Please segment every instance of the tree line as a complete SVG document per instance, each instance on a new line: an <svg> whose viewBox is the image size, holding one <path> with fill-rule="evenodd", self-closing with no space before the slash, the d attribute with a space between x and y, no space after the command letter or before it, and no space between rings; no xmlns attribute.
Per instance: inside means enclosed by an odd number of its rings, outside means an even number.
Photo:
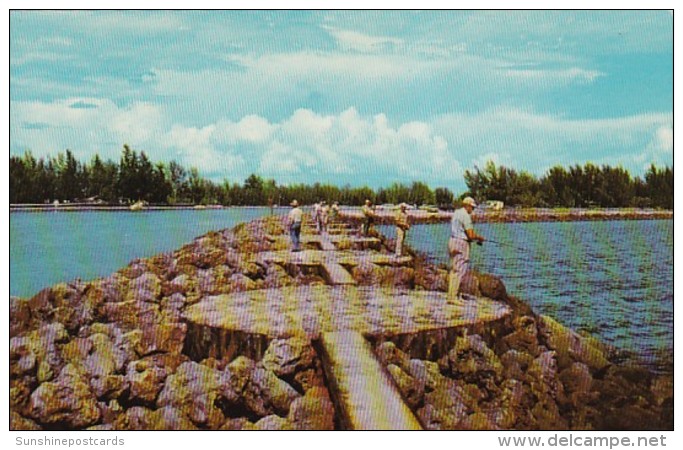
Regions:
<svg viewBox="0 0 683 450"><path fill-rule="evenodd" d="M96 154L90 162L78 161L70 150L53 157L36 159L30 152L10 158L10 204L97 201L114 205L145 201L151 204L168 205L196 204L247 205L288 205L294 198L306 205L322 200L349 205L361 205L367 198L378 204L404 202L417 205L435 205L449 209L457 199L469 194L479 201L499 200L511 206L562 207L656 207L673 209L673 169L651 166L643 178L633 177L623 168L588 164L569 167L554 167L540 178L489 162L483 169L477 167L464 173L468 191L457 197L446 187L430 188L427 184L417 181L410 184L397 183L376 189L316 183L306 184L279 185L274 179L265 179L253 173L242 182L214 182L201 176L196 168L187 169L175 161L168 163L152 162L144 151L137 152L125 144L119 161L103 160Z"/></svg>
<svg viewBox="0 0 683 450"><path fill-rule="evenodd" d="M673 169L669 167L659 168L654 165L650 166L643 178L631 176L625 168L606 165L597 166L590 163L567 167L555 166L539 178L525 171L519 171L503 166L497 166L492 162L488 162L483 169L476 167L465 172L465 180L470 193L480 201L491 200L499 200L510 206L551 207L649 207L673 209Z"/></svg>
<svg viewBox="0 0 683 450"><path fill-rule="evenodd" d="M434 191L424 183L415 182L410 185L395 183L388 187L375 190L368 187L335 186L327 183L280 185L273 179L265 179L255 174L250 175L242 182L231 182L227 180L217 183L202 177L196 168L187 169L175 161L166 164L162 162L153 163L144 151L138 153L125 144L119 161L103 160L96 154L89 163L78 161L70 150L53 157L36 159L29 151L22 156L10 156L10 204L38 203L99 201L109 204L128 204L138 201L145 201L150 204L179 205L185 204L257 205L288 205L294 198L305 205L323 200L350 205L362 205L366 198L378 203L394 203L407 202L414 204L452 203L455 195L446 188L439 188Z"/></svg>

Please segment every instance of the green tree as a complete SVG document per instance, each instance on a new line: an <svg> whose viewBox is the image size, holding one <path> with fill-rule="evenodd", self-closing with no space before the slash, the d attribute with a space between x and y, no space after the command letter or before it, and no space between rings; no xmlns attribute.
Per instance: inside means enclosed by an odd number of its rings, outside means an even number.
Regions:
<svg viewBox="0 0 683 450"><path fill-rule="evenodd" d="M435 189L435 200L436 204L440 207L449 209L453 207L454 201L454 194L448 188L444 187L439 187Z"/></svg>
<svg viewBox="0 0 683 450"><path fill-rule="evenodd" d="M266 205L266 196L264 190L264 182L262 178L252 173L244 182L244 198L248 205Z"/></svg>
<svg viewBox="0 0 683 450"><path fill-rule="evenodd" d="M64 155L59 153L55 165L57 176L56 183L58 196L65 200L73 201L82 198L85 192L83 171L81 165L75 158L72 152L67 149Z"/></svg>
<svg viewBox="0 0 683 450"><path fill-rule="evenodd" d="M426 183L416 181L411 184L409 196L407 200L408 203L418 205L431 204L435 204L435 197L433 192Z"/></svg>
<svg viewBox="0 0 683 450"><path fill-rule="evenodd" d="M119 171L117 183L117 190L121 197L130 202L133 202L139 200L137 186L136 186L138 179L138 157L136 152L127 145L124 146L119 166Z"/></svg>
<svg viewBox="0 0 683 450"><path fill-rule="evenodd" d="M659 170L653 163L645 175L646 191L652 202L652 206L661 208L672 209L674 204L673 199L673 169L666 167Z"/></svg>

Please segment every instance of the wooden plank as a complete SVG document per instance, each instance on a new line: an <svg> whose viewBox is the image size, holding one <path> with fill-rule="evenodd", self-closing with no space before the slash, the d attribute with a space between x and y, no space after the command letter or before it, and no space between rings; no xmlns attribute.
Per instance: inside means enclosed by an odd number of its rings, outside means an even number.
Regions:
<svg viewBox="0 0 683 450"><path fill-rule="evenodd" d="M344 267L337 263L333 261L329 261L322 264L322 268L325 273L328 283L334 285L353 285L357 284L351 275Z"/></svg>
<svg viewBox="0 0 683 450"><path fill-rule="evenodd" d="M351 430L422 430L421 425L413 413L403 400L398 390L389 375L376 358L368 342L360 333L351 331L323 333L321 340L321 355L326 375L332 386L331 392L343 428Z"/></svg>

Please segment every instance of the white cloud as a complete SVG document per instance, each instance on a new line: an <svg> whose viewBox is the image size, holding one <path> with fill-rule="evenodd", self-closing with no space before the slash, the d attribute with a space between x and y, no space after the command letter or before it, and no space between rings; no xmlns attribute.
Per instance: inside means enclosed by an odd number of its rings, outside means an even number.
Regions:
<svg viewBox="0 0 683 450"><path fill-rule="evenodd" d="M257 115L249 115L242 118L239 122L219 121L212 139L220 143L234 144L242 141L255 144L266 142L275 129L267 120Z"/></svg>
<svg viewBox="0 0 683 450"><path fill-rule="evenodd" d="M546 83L561 84L565 85L573 82L584 83L590 83L594 81L599 77L606 76L603 72L572 67L567 69L549 70L507 70L503 73L511 79L535 84L540 83Z"/></svg>
<svg viewBox="0 0 683 450"><path fill-rule="evenodd" d="M642 171L641 155L649 148L658 148L662 151L650 152L656 164L669 164L673 154L672 146L667 146L667 132L658 130L669 127L672 118L670 114L645 114L609 119L569 119L512 108L500 107L473 115L460 114L443 116L435 122L434 129L448 140L452 149L465 167L485 163L489 154L493 160L515 168L523 168L539 174L555 164L563 165L590 162L604 164L621 165L637 174Z"/></svg>
<svg viewBox="0 0 683 450"><path fill-rule="evenodd" d="M119 159L122 144L127 143L137 150L143 150L154 160L168 161L175 159L187 166L196 166L204 175L216 179L242 180L253 172L285 182L310 182L331 180L356 184L385 185L393 181L425 180L433 186L445 185L457 190L464 188L462 174L465 168L484 165L487 160L540 174L553 165L589 162L622 165L637 174L649 163L671 164L673 152L673 134L670 114L646 114L612 119L574 120L513 108L498 107L476 114L449 114L427 121L394 122L386 114L362 115L353 107L334 114L323 114L307 109L299 109L279 121L269 121L258 115L247 115L236 121L223 119L198 125L190 125L170 120L168 111L147 103L138 103L122 108L108 100L85 97L48 103L34 102L11 102L11 128L12 153L31 149L37 157L70 148L78 157L89 159L96 150L105 158Z"/></svg>
<svg viewBox="0 0 683 450"><path fill-rule="evenodd" d="M373 36L350 30L339 29L333 27L325 26L324 28L335 38L342 49L349 50L353 50L366 53L381 51L385 51L394 47L399 47L404 45L404 39L381 36Z"/></svg>
<svg viewBox="0 0 683 450"><path fill-rule="evenodd" d="M158 107L148 103L135 103L128 108L122 109L117 109L110 119L109 128L123 138L135 143L145 143L154 139L157 132L165 126L165 121L161 111Z"/></svg>
<svg viewBox="0 0 683 450"><path fill-rule="evenodd" d="M659 126L652 135L651 139L641 154L635 158L642 165L642 169L645 170L653 163L657 165L663 162L669 165L673 165L673 130L670 125Z"/></svg>

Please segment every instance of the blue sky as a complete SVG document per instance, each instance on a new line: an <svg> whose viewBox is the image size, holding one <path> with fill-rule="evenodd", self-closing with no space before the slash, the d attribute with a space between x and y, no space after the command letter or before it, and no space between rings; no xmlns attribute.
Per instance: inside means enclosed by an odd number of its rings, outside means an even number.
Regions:
<svg viewBox="0 0 683 450"><path fill-rule="evenodd" d="M393 12L239 12L16 12L10 13L10 153L20 154L29 149L37 156L52 155L69 148L80 158L89 159L95 154L118 160L124 142L160 161L176 160L215 180L242 181L252 172L286 183L324 181L342 184L378 186L417 180L464 191L463 171L488 160L540 174L553 165L583 163L622 165L639 176L649 164L673 164L673 17L668 11L594 12L465 12L461 11Z"/></svg>

